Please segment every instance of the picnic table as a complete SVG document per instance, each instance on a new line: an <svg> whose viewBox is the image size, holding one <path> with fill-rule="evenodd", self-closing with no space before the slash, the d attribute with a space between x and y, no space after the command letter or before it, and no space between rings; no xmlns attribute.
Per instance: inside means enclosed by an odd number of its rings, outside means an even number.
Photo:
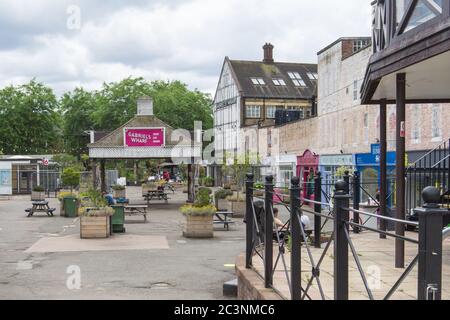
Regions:
<svg viewBox="0 0 450 320"><path fill-rule="evenodd" d="M214 224L223 224L225 229L228 231L229 231L229 225L231 224L235 224L235 222L230 218L232 218L234 213L233 212L221 211L217 211L215 215Z"/></svg>
<svg viewBox="0 0 450 320"><path fill-rule="evenodd" d="M147 210L148 206L146 205L131 205L127 204L129 205L125 205L125 215L128 216L140 215L144 216L144 221L147 222Z"/></svg>
<svg viewBox="0 0 450 320"><path fill-rule="evenodd" d="M144 199L147 201L147 205L149 205L151 200L155 199L160 200L164 200L167 204L168 202L168 194L162 189L158 190L151 190L147 191L147 194L143 195Z"/></svg>
<svg viewBox="0 0 450 320"><path fill-rule="evenodd" d="M24 211L28 213L27 217L31 217L36 213L46 213L49 217L53 217L56 210L55 208L50 208L49 206L49 202L47 201L32 201L32 208L27 209Z"/></svg>

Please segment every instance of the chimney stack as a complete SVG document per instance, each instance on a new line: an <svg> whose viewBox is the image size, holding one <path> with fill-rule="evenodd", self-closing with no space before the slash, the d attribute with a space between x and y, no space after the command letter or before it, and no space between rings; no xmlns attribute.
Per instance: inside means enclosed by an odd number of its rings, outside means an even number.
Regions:
<svg viewBox="0 0 450 320"><path fill-rule="evenodd" d="M268 43L267 43L263 46L264 54L264 58L263 62L266 63L274 63L273 55L273 51L274 47L272 44Z"/></svg>
<svg viewBox="0 0 450 320"><path fill-rule="evenodd" d="M137 115L140 116L152 116L154 115L153 108L153 102L152 98L145 96L147 97L142 97L137 100Z"/></svg>

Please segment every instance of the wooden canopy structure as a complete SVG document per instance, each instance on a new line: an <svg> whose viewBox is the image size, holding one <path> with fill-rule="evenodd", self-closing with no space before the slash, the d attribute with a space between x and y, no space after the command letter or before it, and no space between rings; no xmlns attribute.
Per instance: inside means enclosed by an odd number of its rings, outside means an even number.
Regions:
<svg viewBox="0 0 450 320"><path fill-rule="evenodd" d="M194 170L193 166L201 160L201 154L202 146L199 139L193 138L190 133L184 130L178 131L154 116L152 99L147 96L138 100L138 113L134 118L101 139L88 145L89 151L89 156L94 165L93 172L94 172L93 181L94 187L97 188L96 168L100 164L100 187L102 191L106 191L105 176L105 162L108 160L140 160L159 159L176 164L186 164L188 167L188 201L192 202L194 199Z"/></svg>
<svg viewBox="0 0 450 320"><path fill-rule="evenodd" d="M387 153L386 112L387 104L396 104L396 214L398 219L404 219L406 215L405 208L406 199L405 184L405 140L407 128L405 121L405 110L406 104L420 103L441 103L450 102L450 0L378 0L373 2L373 55L370 60L361 91L362 103L380 105L380 138L381 148L380 167L381 177L380 200L381 214L386 215L387 211L386 197L387 183L386 157ZM404 241L396 239L396 267L403 268L405 264L405 253ZM405 230L401 224L397 224L396 234L404 235Z"/></svg>

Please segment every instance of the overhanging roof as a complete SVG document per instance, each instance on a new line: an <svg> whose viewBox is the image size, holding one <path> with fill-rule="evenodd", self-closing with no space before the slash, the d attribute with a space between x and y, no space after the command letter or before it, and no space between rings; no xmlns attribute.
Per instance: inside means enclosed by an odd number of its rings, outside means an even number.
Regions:
<svg viewBox="0 0 450 320"><path fill-rule="evenodd" d="M192 147L190 138L185 131L175 135L175 130L170 126L154 116L146 116L138 115L120 127L98 141L88 145L90 158L97 159L167 159L171 158L175 162L179 162L190 163L192 157L197 161L201 156L202 145L194 143ZM165 128L165 145L160 147L126 147L124 141L124 128Z"/></svg>

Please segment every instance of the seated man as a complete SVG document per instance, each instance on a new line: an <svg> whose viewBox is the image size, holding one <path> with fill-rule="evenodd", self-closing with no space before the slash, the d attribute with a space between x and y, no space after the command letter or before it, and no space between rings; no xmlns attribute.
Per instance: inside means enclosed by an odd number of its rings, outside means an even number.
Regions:
<svg viewBox="0 0 450 320"><path fill-rule="evenodd" d="M107 192L104 192L102 193L104 198L106 199L108 206L111 206L115 204L115 202L114 198L112 194L108 194Z"/></svg>
<svg viewBox="0 0 450 320"><path fill-rule="evenodd" d="M279 212L278 208L273 208L274 216L274 239L278 241L277 236L276 230L281 240L285 239L286 234L289 234L289 230L288 225L290 224L285 224L279 217ZM305 234L308 235L310 228L311 225L309 217L305 215L301 215L301 221Z"/></svg>

